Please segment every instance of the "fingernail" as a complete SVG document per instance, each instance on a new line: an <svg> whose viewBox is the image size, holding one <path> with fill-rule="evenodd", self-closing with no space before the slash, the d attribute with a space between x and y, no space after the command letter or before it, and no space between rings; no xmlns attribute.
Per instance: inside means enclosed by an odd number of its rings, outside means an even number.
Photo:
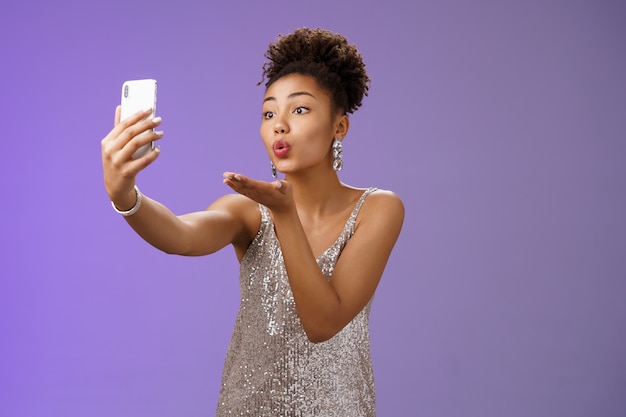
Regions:
<svg viewBox="0 0 626 417"><path fill-rule="evenodd" d="M162 131L154 131L154 134L160 137L163 136L164 132Z"/></svg>
<svg viewBox="0 0 626 417"><path fill-rule="evenodd" d="M276 186L277 189L281 189L283 186L282 182L280 181L279 181Z"/></svg>
<svg viewBox="0 0 626 417"><path fill-rule="evenodd" d="M160 146L156 146L155 145L154 150L156 153L160 153Z"/></svg>
<svg viewBox="0 0 626 417"><path fill-rule="evenodd" d="M160 116L158 117L156 117L152 119L152 122L155 123L160 123L162 119Z"/></svg>
<svg viewBox="0 0 626 417"><path fill-rule="evenodd" d="M236 181L241 181L241 177L239 175L235 175L234 178Z"/></svg>

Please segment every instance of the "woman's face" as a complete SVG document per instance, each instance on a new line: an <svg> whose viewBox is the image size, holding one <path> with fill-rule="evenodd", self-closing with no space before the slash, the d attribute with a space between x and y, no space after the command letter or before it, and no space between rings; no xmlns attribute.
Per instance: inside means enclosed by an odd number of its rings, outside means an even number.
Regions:
<svg viewBox="0 0 626 417"><path fill-rule="evenodd" d="M331 150L332 142L335 137L342 139L347 132L348 122L346 116L334 116L332 102L328 93L320 87L314 78L298 74L291 74L280 78L267 89L263 103L260 133L269 156L278 171L288 174L314 169L332 169L331 158Z"/></svg>

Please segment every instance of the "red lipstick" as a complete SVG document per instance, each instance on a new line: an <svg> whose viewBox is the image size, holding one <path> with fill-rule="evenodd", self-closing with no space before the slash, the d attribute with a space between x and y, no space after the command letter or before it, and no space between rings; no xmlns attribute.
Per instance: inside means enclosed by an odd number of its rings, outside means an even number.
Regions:
<svg viewBox="0 0 626 417"><path fill-rule="evenodd" d="M282 158L286 157L290 149L290 146L283 140L278 140L273 143L273 149L274 153L277 157Z"/></svg>

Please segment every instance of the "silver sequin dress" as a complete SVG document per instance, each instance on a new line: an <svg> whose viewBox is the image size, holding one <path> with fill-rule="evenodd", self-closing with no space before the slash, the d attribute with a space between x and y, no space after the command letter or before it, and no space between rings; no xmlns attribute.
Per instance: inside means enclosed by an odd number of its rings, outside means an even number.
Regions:
<svg viewBox="0 0 626 417"><path fill-rule="evenodd" d="M296 311L280 247L268 209L260 205L261 225L257 235L241 261L240 276L241 303L225 362L216 416L295 417L315 416L328 417L375 417L375 392L370 352L369 319L371 300L351 322L330 340L315 344L308 340ZM336 242L318 258L317 262L325 276L330 280L337 260L343 248L354 232L355 222L361 205L374 188L370 188L363 193Z"/></svg>

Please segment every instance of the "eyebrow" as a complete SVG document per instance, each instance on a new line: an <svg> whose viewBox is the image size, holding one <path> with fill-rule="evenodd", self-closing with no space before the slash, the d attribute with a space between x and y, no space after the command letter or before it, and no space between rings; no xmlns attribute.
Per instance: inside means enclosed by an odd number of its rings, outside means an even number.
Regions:
<svg viewBox="0 0 626 417"><path fill-rule="evenodd" d="M299 96L306 95L311 97L317 100L317 98L312 94L308 92L304 91L300 91L292 93L288 96L288 100ZM272 101L276 101L276 98L272 96L268 97L266 97L263 102Z"/></svg>

